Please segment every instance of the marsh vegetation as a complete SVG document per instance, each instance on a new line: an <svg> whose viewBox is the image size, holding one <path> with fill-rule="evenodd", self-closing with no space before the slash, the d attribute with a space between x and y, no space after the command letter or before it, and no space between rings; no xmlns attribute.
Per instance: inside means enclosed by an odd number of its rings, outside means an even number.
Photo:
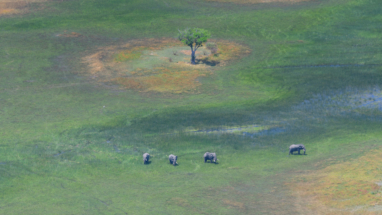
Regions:
<svg viewBox="0 0 382 215"><path fill-rule="evenodd" d="M379 214L381 206L380 173L382 108L381 103L382 58L379 52L382 44L380 27L382 2L366 0L272 1L231 0L196 0L137 1L111 0L25 1L21 4L4 4L0 1L0 87L0 214L281 214ZM196 51L195 65L190 64L190 48L174 38L178 30L193 27L207 29L212 35L207 44ZM307 156L287 156L291 144L305 144ZM218 166L204 163L204 152L215 152L219 157ZM169 154L178 156L176 168L169 164ZM150 165L143 165L142 153L150 153Z"/></svg>

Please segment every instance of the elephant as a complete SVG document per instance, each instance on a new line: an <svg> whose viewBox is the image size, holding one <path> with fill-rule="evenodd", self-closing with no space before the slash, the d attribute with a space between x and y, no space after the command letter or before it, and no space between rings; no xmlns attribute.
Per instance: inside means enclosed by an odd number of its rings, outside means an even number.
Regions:
<svg viewBox="0 0 382 215"><path fill-rule="evenodd" d="M289 148L289 156L291 153L292 155L294 151L298 151L298 154L300 154L300 150L303 150L304 152L304 156L306 152L306 149L304 145L302 144L296 144L298 145L292 144Z"/></svg>
<svg viewBox="0 0 382 215"><path fill-rule="evenodd" d="M148 164L149 163L149 159L150 157L149 153L144 153L143 156L143 160L144 164Z"/></svg>
<svg viewBox="0 0 382 215"><path fill-rule="evenodd" d="M177 161L178 156L172 155L174 154L170 154L169 156L169 160L170 164L173 164L174 166L178 164Z"/></svg>
<svg viewBox="0 0 382 215"><path fill-rule="evenodd" d="M211 164L213 161L216 165L217 158L216 153L214 153L206 152L204 155L204 161L206 164L207 160L210 160Z"/></svg>

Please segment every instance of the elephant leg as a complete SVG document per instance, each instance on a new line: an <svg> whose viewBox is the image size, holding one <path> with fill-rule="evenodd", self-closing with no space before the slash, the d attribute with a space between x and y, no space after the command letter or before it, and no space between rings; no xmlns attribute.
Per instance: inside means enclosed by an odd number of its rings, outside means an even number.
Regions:
<svg viewBox="0 0 382 215"><path fill-rule="evenodd" d="M207 162L207 158L204 158L204 162L206 163Z"/></svg>
<svg viewBox="0 0 382 215"><path fill-rule="evenodd" d="M300 150L299 148L298 153L300 156Z"/></svg>

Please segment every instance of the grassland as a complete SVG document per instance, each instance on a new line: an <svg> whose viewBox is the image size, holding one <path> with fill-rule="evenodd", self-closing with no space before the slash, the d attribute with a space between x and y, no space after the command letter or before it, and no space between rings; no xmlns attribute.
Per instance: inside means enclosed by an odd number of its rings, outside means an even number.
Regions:
<svg viewBox="0 0 382 215"><path fill-rule="evenodd" d="M295 214L339 214L380 213L380 177L378 159L381 152L381 121L380 92L382 56L379 52L382 41L380 27L382 2L366 0L336 0L305 1L300 3L238 4L231 2L172 0L161 1L80 0L64 1L29 2L20 13L10 13L0 16L0 87L0 190L0 214ZM149 55L148 48L128 49L122 45L140 40L163 41L176 35L177 30L187 27L198 27L210 30L214 41L226 41L248 48L249 52L243 51L223 65L199 65L201 73L174 73L169 61L152 60L163 67L160 74L149 73L156 77L172 77L158 82L144 80L135 67L129 71L130 61L148 70L157 66L140 60ZM125 71L137 72L118 80L92 78L91 67L85 60L106 47L116 47L109 57L122 66L112 74L121 74ZM288 156L288 145L302 142L307 148L307 156ZM220 164L204 164L202 157L205 151L216 151ZM179 156L177 168L168 164L167 156L172 153ZM152 156L151 165L142 165L142 152L149 152ZM171 54L175 45L157 51L159 56ZM174 84L185 80L192 86L186 90ZM148 85L141 88L132 86L130 80ZM180 53L172 60L184 59ZM166 80L173 80L173 84L167 84ZM237 46L225 50L222 56L233 48Z"/></svg>

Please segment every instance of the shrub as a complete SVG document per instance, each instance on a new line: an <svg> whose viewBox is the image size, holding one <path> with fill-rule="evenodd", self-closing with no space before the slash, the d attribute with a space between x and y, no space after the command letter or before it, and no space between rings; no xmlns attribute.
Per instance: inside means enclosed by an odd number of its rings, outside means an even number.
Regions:
<svg viewBox="0 0 382 215"><path fill-rule="evenodd" d="M207 49L211 51L211 54L216 54L217 52L217 45L214 43L207 43L206 46Z"/></svg>

